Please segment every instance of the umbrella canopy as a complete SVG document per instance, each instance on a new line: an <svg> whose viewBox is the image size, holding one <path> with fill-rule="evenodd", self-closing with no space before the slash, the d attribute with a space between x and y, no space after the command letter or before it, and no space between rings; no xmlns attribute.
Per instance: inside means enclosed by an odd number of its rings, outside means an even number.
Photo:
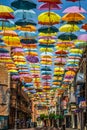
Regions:
<svg viewBox="0 0 87 130"><path fill-rule="evenodd" d="M33 39L21 39L21 41L20 39L21 43L28 44L32 43L31 44L37 43L37 40Z"/></svg>
<svg viewBox="0 0 87 130"><path fill-rule="evenodd" d="M74 24L75 25L71 24L66 24L62 26L59 28L60 33L61 32L75 32L80 30L80 28L78 26Z"/></svg>
<svg viewBox="0 0 87 130"><path fill-rule="evenodd" d="M78 6L72 6L67 8L62 12L65 13L86 13L86 10Z"/></svg>
<svg viewBox="0 0 87 130"><path fill-rule="evenodd" d="M13 7L17 8L18 9L29 10L35 8L36 8L36 4L31 0L16 0L12 2L11 5Z"/></svg>
<svg viewBox="0 0 87 130"><path fill-rule="evenodd" d="M14 17L11 13L7 12L2 13L4 12L0 12L0 18L7 19L14 19Z"/></svg>
<svg viewBox="0 0 87 130"><path fill-rule="evenodd" d="M19 26L21 26L32 25L36 25L36 24L33 20L29 19L20 19L16 21L15 24Z"/></svg>
<svg viewBox="0 0 87 130"><path fill-rule="evenodd" d="M38 63L39 62L39 58L35 56L29 56L29 55L26 57L27 61L28 61L32 63Z"/></svg>
<svg viewBox="0 0 87 130"><path fill-rule="evenodd" d="M56 10L61 9L61 6L56 4L57 3L47 3L49 2L45 3L41 5L40 5L38 9L41 10L49 10L47 9L51 10L55 10L58 9Z"/></svg>
<svg viewBox="0 0 87 130"><path fill-rule="evenodd" d="M44 25L51 25L58 24L60 21L61 17L57 14L53 12L48 13L50 12L43 12L45 13L41 13L38 17L38 23Z"/></svg>
<svg viewBox="0 0 87 130"><path fill-rule="evenodd" d="M16 28L16 27L13 21L9 20L0 20L0 30L15 30Z"/></svg>
<svg viewBox="0 0 87 130"><path fill-rule="evenodd" d="M4 48L0 48L0 53L8 53L10 51Z"/></svg>
<svg viewBox="0 0 87 130"><path fill-rule="evenodd" d="M87 34L83 34L78 36L78 40L79 40L87 42Z"/></svg>
<svg viewBox="0 0 87 130"><path fill-rule="evenodd" d="M18 26L16 27L18 31L19 30L24 31L28 31L33 32L31 31L36 31L36 27L32 25L28 25L24 26Z"/></svg>
<svg viewBox="0 0 87 130"><path fill-rule="evenodd" d="M66 14L62 17L63 22L64 21L78 21L86 19L85 18L82 14L78 13L68 13Z"/></svg>
<svg viewBox="0 0 87 130"><path fill-rule="evenodd" d="M59 34L58 39L63 40L71 40L69 41L73 40L76 40L77 38L77 36L76 35L71 33L69 34L64 33L60 35Z"/></svg>
<svg viewBox="0 0 87 130"><path fill-rule="evenodd" d="M58 32L58 29L54 26L43 26L38 29L39 32L48 33L53 33Z"/></svg>
<svg viewBox="0 0 87 130"><path fill-rule="evenodd" d="M87 30L87 23L86 23L82 25L82 30L83 28L86 32Z"/></svg>
<svg viewBox="0 0 87 130"><path fill-rule="evenodd" d="M19 37L15 36L14 37L10 36L5 36L1 39L3 39L5 43L9 46L13 46L13 47L17 46L21 47L23 45L21 45Z"/></svg>
<svg viewBox="0 0 87 130"><path fill-rule="evenodd" d="M38 2L45 2L52 3L61 4L62 3L61 0L52 0L54 1L50 0L38 0Z"/></svg>
<svg viewBox="0 0 87 130"><path fill-rule="evenodd" d="M14 13L15 17L22 19L26 18L24 19L26 19L34 17L36 15L35 11L31 10L24 10L18 9L20 10L16 10Z"/></svg>
<svg viewBox="0 0 87 130"><path fill-rule="evenodd" d="M0 5L0 13L6 13L7 12L8 13L13 12L15 11L8 6Z"/></svg>
<svg viewBox="0 0 87 130"><path fill-rule="evenodd" d="M27 38L34 38L38 35L36 34L38 33L34 32L22 31L21 31L18 33L19 36Z"/></svg>
<svg viewBox="0 0 87 130"><path fill-rule="evenodd" d="M0 35L7 36L18 36L18 34L14 31L10 30L6 31L8 30L3 30L5 31L0 32Z"/></svg>

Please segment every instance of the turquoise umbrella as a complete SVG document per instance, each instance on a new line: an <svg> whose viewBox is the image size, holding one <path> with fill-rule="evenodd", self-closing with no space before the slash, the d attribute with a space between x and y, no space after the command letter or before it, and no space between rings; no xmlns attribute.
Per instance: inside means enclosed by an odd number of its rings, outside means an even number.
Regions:
<svg viewBox="0 0 87 130"><path fill-rule="evenodd" d="M16 0L12 2L11 5L13 7L17 8L18 9L29 10L35 8L36 8L36 4L31 0Z"/></svg>
<svg viewBox="0 0 87 130"><path fill-rule="evenodd" d="M37 36L37 33L35 32L21 31L18 33L18 35L26 38L31 37L32 37L32 38Z"/></svg>
<svg viewBox="0 0 87 130"><path fill-rule="evenodd" d="M64 34L60 34L58 37L58 39L63 40L76 40L77 38L77 36L75 34L71 33L62 33Z"/></svg>
<svg viewBox="0 0 87 130"><path fill-rule="evenodd" d="M24 19L32 18L36 16L36 12L32 10L24 10L18 9L20 10L16 10L14 13L15 17L19 19L23 19L26 18Z"/></svg>

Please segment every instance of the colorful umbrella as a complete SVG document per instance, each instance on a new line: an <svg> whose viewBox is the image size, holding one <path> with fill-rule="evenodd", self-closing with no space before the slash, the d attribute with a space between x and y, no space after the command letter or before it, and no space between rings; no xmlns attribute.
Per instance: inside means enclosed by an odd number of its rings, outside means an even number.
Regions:
<svg viewBox="0 0 87 130"><path fill-rule="evenodd" d="M16 21L15 24L19 26L20 26L33 25L37 26L36 25L36 24L33 20L29 19L20 19Z"/></svg>
<svg viewBox="0 0 87 130"><path fill-rule="evenodd" d="M39 28L38 31L38 32L49 33L53 33L58 32L58 29L54 26L43 26Z"/></svg>
<svg viewBox="0 0 87 130"><path fill-rule="evenodd" d="M58 9L56 10L61 9L61 6L56 4L57 3L47 3L49 2L45 3L41 5L40 5L38 9L41 10L55 10Z"/></svg>
<svg viewBox="0 0 87 130"><path fill-rule="evenodd" d="M54 1L50 0L38 0L38 2L45 2L52 3L61 4L62 3L61 0L52 0Z"/></svg>
<svg viewBox="0 0 87 130"><path fill-rule="evenodd" d="M18 31L19 30L24 31L28 31L33 32L31 31L36 31L36 27L32 25L28 25L24 26L18 26L16 27Z"/></svg>
<svg viewBox="0 0 87 130"><path fill-rule="evenodd" d="M51 25L58 24L60 21L61 17L57 14L53 12L43 12L45 13L41 13L38 17L38 23L44 25Z"/></svg>
<svg viewBox="0 0 87 130"><path fill-rule="evenodd" d="M63 21L78 21L86 19L85 18L82 14L78 13L67 13L69 14L65 14L62 18Z"/></svg>
<svg viewBox="0 0 87 130"><path fill-rule="evenodd" d="M16 10L14 13L15 17L17 18L24 19L25 18L26 19L31 18L35 16L36 16L36 15L35 11L31 10L23 10L19 9L21 10Z"/></svg>
<svg viewBox="0 0 87 130"><path fill-rule="evenodd" d="M7 12L2 13L4 12L0 12L0 18L5 19L14 19L14 17L11 13Z"/></svg>
<svg viewBox="0 0 87 130"><path fill-rule="evenodd" d="M3 39L6 44L6 45L14 47L21 47L23 45L21 45L19 37L15 36L14 37L10 36L5 36L1 39Z"/></svg>
<svg viewBox="0 0 87 130"><path fill-rule="evenodd" d="M78 36L78 40L87 42L87 34L83 34Z"/></svg>
<svg viewBox="0 0 87 130"><path fill-rule="evenodd" d="M27 56L26 58L29 62L34 63L38 63L39 62L39 58L35 56Z"/></svg>
<svg viewBox="0 0 87 130"><path fill-rule="evenodd" d="M16 27L13 21L9 20L2 20L4 19L0 20L0 30L15 30L16 28Z"/></svg>
<svg viewBox="0 0 87 130"><path fill-rule="evenodd" d="M21 39L21 41L20 39L21 43L28 44L32 44L37 43L37 40L33 39Z"/></svg>
<svg viewBox="0 0 87 130"><path fill-rule="evenodd" d="M74 34L72 33L68 34L65 33L61 34L58 36L58 39L63 40L71 40L69 41L73 40L76 40L77 38L78 37Z"/></svg>
<svg viewBox="0 0 87 130"><path fill-rule="evenodd" d="M18 36L18 35L15 31L9 30L5 30L1 32L0 31L0 35L7 36Z"/></svg>
<svg viewBox="0 0 87 130"><path fill-rule="evenodd" d="M86 10L77 6L72 6L67 8L62 12L65 13L86 13Z"/></svg>
<svg viewBox="0 0 87 130"><path fill-rule="evenodd" d="M82 25L82 30L83 28L86 32L87 30L87 23L86 23Z"/></svg>
<svg viewBox="0 0 87 130"><path fill-rule="evenodd" d="M8 6L0 5L0 13L4 13L9 12L7 13L11 12L13 12L15 11Z"/></svg>
<svg viewBox="0 0 87 130"><path fill-rule="evenodd" d="M36 34L38 33L34 32L22 31L21 31L18 33L19 36L27 38L34 38L38 35Z"/></svg>
<svg viewBox="0 0 87 130"><path fill-rule="evenodd" d="M75 32L80 30L80 28L76 25L70 24L66 24L62 26L59 28L60 33L61 32Z"/></svg>
<svg viewBox="0 0 87 130"><path fill-rule="evenodd" d="M36 8L36 4L31 0L16 0L12 2L11 5L13 7L17 8L18 9L29 10L35 8Z"/></svg>

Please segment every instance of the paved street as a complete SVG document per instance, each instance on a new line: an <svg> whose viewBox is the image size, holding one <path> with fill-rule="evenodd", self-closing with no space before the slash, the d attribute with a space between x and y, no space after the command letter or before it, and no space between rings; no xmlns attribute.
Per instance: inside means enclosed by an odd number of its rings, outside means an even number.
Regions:
<svg viewBox="0 0 87 130"><path fill-rule="evenodd" d="M44 128L35 128L23 129L16 129L19 130L60 130L57 128L52 128L54 127L46 128L48 127ZM74 130L71 128L66 128L66 130ZM73 129L76 130L78 129Z"/></svg>

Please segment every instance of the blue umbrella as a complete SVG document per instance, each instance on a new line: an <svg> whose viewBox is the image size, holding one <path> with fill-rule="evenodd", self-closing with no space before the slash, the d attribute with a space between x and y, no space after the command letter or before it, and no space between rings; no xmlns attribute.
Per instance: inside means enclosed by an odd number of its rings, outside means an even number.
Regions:
<svg viewBox="0 0 87 130"><path fill-rule="evenodd" d="M49 33L53 33L58 32L58 31L57 27L53 26L43 26L39 28L38 31L38 32Z"/></svg>
<svg viewBox="0 0 87 130"><path fill-rule="evenodd" d="M26 38L31 37L32 37L32 38L37 36L37 33L35 32L21 31L18 33L18 35Z"/></svg>
<svg viewBox="0 0 87 130"><path fill-rule="evenodd" d="M21 43L28 44L32 44L37 43L37 40L33 39L21 39L21 41L20 39Z"/></svg>
<svg viewBox="0 0 87 130"><path fill-rule="evenodd" d="M0 27L2 27L2 29L1 30L5 28L6 27L11 28L12 27L16 27L15 23L13 21L9 20L0 20Z"/></svg>
<svg viewBox="0 0 87 130"><path fill-rule="evenodd" d="M31 10L16 10L14 13L15 17L16 17L20 19L26 18L24 19L26 19L35 17L36 13L35 11Z"/></svg>
<svg viewBox="0 0 87 130"><path fill-rule="evenodd" d="M12 2L11 5L12 6L18 9L28 10L31 9L36 8L36 4L31 0L16 0Z"/></svg>
<svg viewBox="0 0 87 130"><path fill-rule="evenodd" d="M9 50L8 50L4 48L0 48L0 53L9 53Z"/></svg>
<svg viewBox="0 0 87 130"><path fill-rule="evenodd" d="M68 66L76 67L79 65L77 64L73 64L67 63L66 66L67 66L70 67Z"/></svg>
<svg viewBox="0 0 87 130"><path fill-rule="evenodd" d="M73 56L78 57L82 57L82 55L81 54L71 53L67 56Z"/></svg>
<svg viewBox="0 0 87 130"><path fill-rule="evenodd" d="M46 47L53 48L55 46L52 44L49 45L45 44L39 44L40 47Z"/></svg>

